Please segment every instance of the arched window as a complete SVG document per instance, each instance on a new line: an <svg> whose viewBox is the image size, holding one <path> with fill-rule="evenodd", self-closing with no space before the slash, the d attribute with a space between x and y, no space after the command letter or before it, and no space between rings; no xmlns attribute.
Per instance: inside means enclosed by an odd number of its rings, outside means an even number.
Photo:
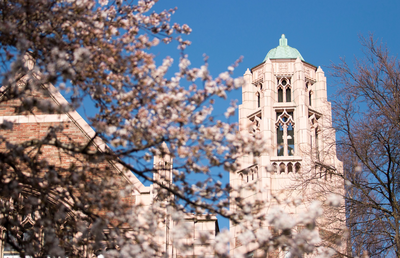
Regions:
<svg viewBox="0 0 400 258"><path fill-rule="evenodd" d="M281 173L285 173L285 171L286 167L284 163L281 163L279 166L279 172Z"/></svg>
<svg viewBox="0 0 400 258"><path fill-rule="evenodd" d="M293 167L292 163L288 163L287 167L288 173L292 173L293 171Z"/></svg>
<svg viewBox="0 0 400 258"><path fill-rule="evenodd" d="M320 138L319 136L321 132L320 125L319 127L318 117L314 114L313 114L309 117L310 127L310 152L315 158L319 160L320 158L320 149L321 143L319 139Z"/></svg>
<svg viewBox="0 0 400 258"><path fill-rule="evenodd" d="M298 161L295 165L295 172L298 173L299 173L301 169L301 165Z"/></svg>
<svg viewBox="0 0 400 258"><path fill-rule="evenodd" d="M294 154L295 149L294 142L294 125L293 112L286 112L286 110L283 112L278 112L277 115L276 128L277 134L276 132L277 140L277 156L293 156Z"/></svg>
<svg viewBox="0 0 400 258"><path fill-rule="evenodd" d="M310 155L311 153L315 159L319 160L320 158L320 151L322 144L322 142L320 142L321 127L319 125L319 119L317 115L311 113L308 118L310 125Z"/></svg>
<svg viewBox="0 0 400 258"><path fill-rule="evenodd" d="M283 102L283 92L282 88L278 88L278 102Z"/></svg>
<svg viewBox="0 0 400 258"><path fill-rule="evenodd" d="M277 128L277 156L284 156L284 129L283 125L279 124Z"/></svg>
<svg viewBox="0 0 400 258"><path fill-rule="evenodd" d="M261 100L260 93L258 92L256 93L257 97L257 107L260 108L261 104Z"/></svg>
<svg viewBox="0 0 400 258"><path fill-rule="evenodd" d="M293 156L294 154L294 132L293 123L288 123L287 128L287 140L288 150L287 155L289 156Z"/></svg>
<svg viewBox="0 0 400 258"><path fill-rule="evenodd" d="M274 162L272 165L273 169L274 172L277 173L277 163Z"/></svg>
<svg viewBox="0 0 400 258"><path fill-rule="evenodd" d="M278 78L277 80L278 84L277 88L278 92L278 102L292 102L291 91L290 79L288 78Z"/></svg>
<svg viewBox="0 0 400 258"><path fill-rule="evenodd" d="M286 102L291 102L291 88L290 87L286 87Z"/></svg>
<svg viewBox="0 0 400 258"><path fill-rule="evenodd" d="M312 91L309 91L309 106L312 106Z"/></svg>

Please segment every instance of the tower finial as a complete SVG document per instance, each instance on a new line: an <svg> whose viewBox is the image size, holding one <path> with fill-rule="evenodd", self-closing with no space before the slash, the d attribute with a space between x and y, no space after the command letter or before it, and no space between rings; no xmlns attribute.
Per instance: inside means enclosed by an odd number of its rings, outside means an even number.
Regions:
<svg viewBox="0 0 400 258"><path fill-rule="evenodd" d="M287 46L287 39L285 38L285 34L282 34L281 39L279 41L279 45L282 46Z"/></svg>

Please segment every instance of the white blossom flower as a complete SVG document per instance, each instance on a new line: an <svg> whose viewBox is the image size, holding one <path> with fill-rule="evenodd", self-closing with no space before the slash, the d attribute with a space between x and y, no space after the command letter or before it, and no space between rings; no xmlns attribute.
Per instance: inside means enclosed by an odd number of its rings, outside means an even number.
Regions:
<svg viewBox="0 0 400 258"><path fill-rule="evenodd" d="M206 80L208 77L208 69L206 65L203 65L198 72L197 77L201 78L202 80Z"/></svg>
<svg viewBox="0 0 400 258"><path fill-rule="evenodd" d="M244 85L244 81L243 77L238 77L240 78L235 78L234 81L234 87L237 88L238 88Z"/></svg>
<svg viewBox="0 0 400 258"><path fill-rule="evenodd" d="M179 67L181 70L185 70L190 64L190 62L187 58L183 58L183 60L182 58L179 64Z"/></svg>
<svg viewBox="0 0 400 258"><path fill-rule="evenodd" d="M334 207L339 207L342 201L342 197L341 196L337 194L331 193L330 195L329 193L327 200L327 204Z"/></svg>
<svg viewBox="0 0 400 258"><path fill-rule="evenodd" d="M99 0L99 4L102 6L104 6L108 4L108 0Z"/></svg>
<svg viewBox="0 0 400 258"><path fill-rule="evenodd" d="M218 234L215 238L215 242L213 244L215 252L216 252L219 254L227 254L229 250L229 244L231 237L231 236L229 232L230 231L224 230Z"/></svg>
<svg viewBox="0 0 400 258"><path fill-rule="evenodd" d="M78 48L74 50L74 63L75 65L78 61L83 60L89 57L90 55L90 51L87 49L83 47L79 48Z"/></svg>
<svg viewBox="0 0 400 258"><path fill-rule="evenodd" d="M231 77L230 76L228 72L223 72L225 73L221 73L219 76L220 79L221 77L221 79L226 81L227 80Z"/></svg>
<svg viewBox="0 0 400 258"><path fill-rule="evenodd" d="M250 243L255 240L255 237L253 232L249 230L248 230L244 232L243 233L238 235L238 238L240 242L244 245L246 245Z"/></svg>
<svg viewBox="0 0 400 258"><path fill-rule="evenodd" d="M225 117L228 118L231 116L233 116L235 113L235 108L233 107L229 107L225 113Z"/></svg>

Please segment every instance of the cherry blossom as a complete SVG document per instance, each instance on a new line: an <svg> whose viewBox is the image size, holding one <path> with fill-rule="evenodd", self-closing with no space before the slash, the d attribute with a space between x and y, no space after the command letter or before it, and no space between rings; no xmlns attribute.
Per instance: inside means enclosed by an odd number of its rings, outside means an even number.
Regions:
<svg viewBox="0 0 400 258"><path fill-rule="evenodd" d="M265 140L239 131L238 126L217 119L217 115L234 116L236 107L234 102L225 112L213 109L214 99L226 99L228 92L243 86L244 78L231 78L241 59L214 78L208 69L207 57L201 67L192 67L189 58L183 51L191 44L186 38L192 31L188 25L170 24L170 18L175 9L153 12L154 0L141 0L134 2L99 0L44 0L32 1L13 0L0 3L2 17L0 24L2 97L0 103L14 103L15 113L20 115L41 114L72 114L85 100L96 108L95 114L88 114L88 121L94 131L87 142L75 141L74 136L68 135L66 123L51 127L41 135L19 142L0 136L1 175L0 180L2 216L0 220L6 232L4 239L23 255L34 257L82 257L85 252L101 253L105 257L166 257L162 252L164 245L154 240L164 236L161 226L169 218L176 224L170 236L176 248L184 252L192 248L178 240L189 235L189 229L182 221L183 213L195 216L219 215L243 226L242 243L254 244L255 248L275 248L290 246L299 253L311 253L319 237L313 228L291 237L278 238L255 222L267 222L282 232L303 223L312 224L321 214L319 205L312 206L310 212L295 219L278 208L269 215L258 213L256 207L267 203L246 203L238 196L244 188L233 189L230 185L224 185L216 179L215 171L227 176L238 171L237 159L242 155L256 156L268 150ZM124 185L120 179L121 175L151 183L154 200L147 206L135 202L127 203L125 199L140 192L134 185ZM180 55L177 71L172 72L174 59L166 56L160 65L151 50L161 43L177 42ZM218 257L229 257L229 242L231 237L228 231L222 231L211 245L211 252ZM153 165L152 159L168 157L174 158L171 168L174 184L165 183L164 169ZM70 166L52 162L53 157L42 155L44 149L56 149L58 154L71 160ZM20 236L29 231L21 225L21 219L29 216L35 221L29 242ZM58 93L59 89L69 103L57 104L50 96ZM1 131L13 130L13 122L4 120L0 125ZM232 203L243 208L233 215L227 208ZM200 179L193 181L192 174L197 174Z"/></svg>

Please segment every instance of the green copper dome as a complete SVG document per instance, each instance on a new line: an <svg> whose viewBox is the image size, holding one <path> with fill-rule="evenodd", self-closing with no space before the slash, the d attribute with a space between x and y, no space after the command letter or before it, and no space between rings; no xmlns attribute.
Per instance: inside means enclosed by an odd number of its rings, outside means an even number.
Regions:
<svg viewBox="0 0 400 258"><path fill-rule="evenodd" d="M269 58L270 59L295 59L298 57L303 61L305 61L298 50L287 45L287 39L286 39L284 34L283 33L279 41L279 46L270 50L266 56L263 61L265 61Z"/></svg>

